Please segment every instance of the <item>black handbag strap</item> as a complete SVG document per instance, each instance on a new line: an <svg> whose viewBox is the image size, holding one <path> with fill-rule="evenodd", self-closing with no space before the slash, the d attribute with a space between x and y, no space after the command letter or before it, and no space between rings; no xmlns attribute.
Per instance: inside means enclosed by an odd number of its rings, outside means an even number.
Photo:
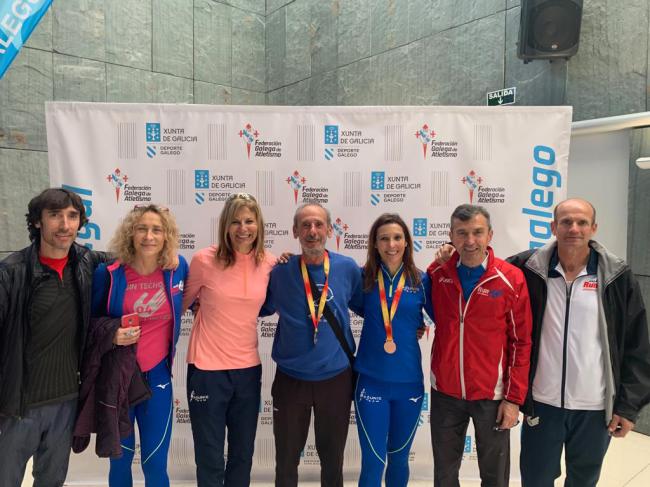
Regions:
<svg viewBox="0 0 650 487"><path fill-rule="evenodd" d="M341 326L339 322L326 301L324 306L323 315L325 317L349 360L351 367L354 363L354 355L345 337ZM308 271L310 286L312 291L312 295L318 299L321 297L320 292L311 275ZM324 299L328 299L326 295Z"/></svg>

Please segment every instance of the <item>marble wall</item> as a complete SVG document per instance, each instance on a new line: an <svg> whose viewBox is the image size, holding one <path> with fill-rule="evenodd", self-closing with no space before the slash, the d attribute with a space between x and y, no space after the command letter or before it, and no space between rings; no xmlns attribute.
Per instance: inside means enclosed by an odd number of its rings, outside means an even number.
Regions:
<svg viewBox="0 0 650 487"><path fill-rule="evenodd" d="M264 0L152 0L135 2L131 0L56 0L0 82L0 229L0 253L23 247L28 242L24 219L27 203L34 194L48 186L48 176L44 105L47 101L207 103L211 104L264 104L266 91L265 44L266 5Z"/></svg>

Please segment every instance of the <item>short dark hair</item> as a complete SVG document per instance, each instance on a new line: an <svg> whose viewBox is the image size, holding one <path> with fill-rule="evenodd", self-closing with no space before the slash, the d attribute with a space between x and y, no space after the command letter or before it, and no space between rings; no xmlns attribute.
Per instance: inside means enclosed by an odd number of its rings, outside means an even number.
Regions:
<svg viewBox="0 0 650 487"><path fill-rule="evenodd" d="M483 207L478 205L467 204L463 204L456 207L452 214L450 219L451 229L453 229L453 223L454 219L464 222L468 221L474 217L478 215L482 215L486 218L489 230L493 229L492 228L491 223L490 216L489 212Z"/></svg>
<svg viewBox="0 0 650 487"><path fill-rule="evenodd" d="M30 241L40 242L40 229L36 226L41 220L43 210L57 210L66 208L72 206L79 212L80 230L88 221L86 214L85 207L79 195L69 190L62 188L48 188L30 200L28 207L28 213L25 214Z"/></svg>

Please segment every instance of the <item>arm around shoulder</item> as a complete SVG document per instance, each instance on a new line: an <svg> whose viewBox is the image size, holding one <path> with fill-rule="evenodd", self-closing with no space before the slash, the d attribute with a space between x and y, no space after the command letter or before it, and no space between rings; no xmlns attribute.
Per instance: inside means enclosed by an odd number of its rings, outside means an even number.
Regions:
<svg viewBox="0 0 650 487"><path fill-rule="evenodd" d="M110 278L106 263L102 263L94 271L92 282L92 292L91 313L93 317L106 316L107 312L106 308L109 284Z"/></svg>
<svg viewBox="0 0 650 487"><path fill-rule="evenodd" d="M531 346L532 318L528 289L522 271L518 269L514 269L516 277L514 293L507 331L510 357L509 380L508 394L507 401L520 405L524 403L527 394L530 363Z"/></svg>

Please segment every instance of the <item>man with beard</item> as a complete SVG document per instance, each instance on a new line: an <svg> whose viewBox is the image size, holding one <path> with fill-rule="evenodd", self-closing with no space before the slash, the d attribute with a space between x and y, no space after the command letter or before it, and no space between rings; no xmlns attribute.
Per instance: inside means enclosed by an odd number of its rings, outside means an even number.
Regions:
<svg viewBox="0 0 650 487"><path fill-rule="evenodd" d="M273 406L273 423L276 452L276 472L275 485L279 487L292 487L298 484L298 466L308 433L312 408L314 413L315 442L321 465L321 485L327 487L343 487L342 467L349 422L353 383L350 356L356 346L350 328L349 308L360 310L363 304L360 269L354 260L326 250L325 245L332 232L330 212L318 203L308 203L299 207L294 215L293 234L300 243L302 254L291 257L286 265L277 265L271 273L263 314L277 312L279 316L272 352L277 368L272 388Z"/></svg>

